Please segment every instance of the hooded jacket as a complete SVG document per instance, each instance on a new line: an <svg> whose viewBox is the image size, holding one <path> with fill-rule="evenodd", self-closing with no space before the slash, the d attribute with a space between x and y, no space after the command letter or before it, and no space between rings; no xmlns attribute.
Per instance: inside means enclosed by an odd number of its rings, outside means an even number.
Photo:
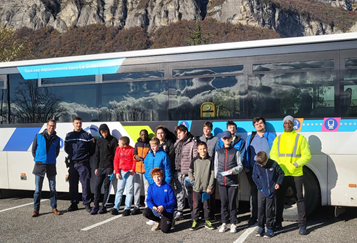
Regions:
<svg viewBox="0 0 357 243"><path fill-rule="evenodd" d="M144 141L140 138L138 138L137 142L135 145L134 151L134 155L137 155L143 159L141 160L137 160L134 158L136 162L136 172L139 173L144 173L145 171L144 164L143 162L147 154L149 153L150 147L149 141Z"/></svg>
<svg viewBox="0 0 357 243"><path fill-rule="evenodd" d="M154 182L151 176L151 171L153 168L160 167L164 172L164 176L163 180L164 180L168 183L170 183L172 179L171 169L170 162L168 156L161 147L160 147L158 151L154 154L151 150L145 158L144 162L145 168L145 173L144 175L149 184L155 183Z"/></svg>
<svg viewBox="0 0 357 243"><path fill-rule="evenodd" d="M197 143L195 139L192 135L191 133L187 133L187 138L181 141L179 140L176 141L174 146L175 148L175 170L187 175L192 159L198 156L197 149ZM182 145L181 154L179 151L179 143L183 143Z"/></svg>
<svg viewBox="0 0 357 243"><path fill-rule="evenodd" d="M99 127L99 131L108 131L108 134L106 138L102 137L98 138L96 143L95 158L95 169L102 168L109 168L113 169L113 162L115 154L116 149L118 144L118 140L115 137L111 136L110 131L107 125L103 124Z"/></svg>
<svg viewBox="0 0 357 243"><path fill-rule="evenodd" d="M135 172L136 162L134 159L134 148L129 145L125 146L127 147L122 147L122 148L118 146L116 149L114 160L114 173L116 174L120 173L121 170L126 171L127 171L131 170Z"/></svg>

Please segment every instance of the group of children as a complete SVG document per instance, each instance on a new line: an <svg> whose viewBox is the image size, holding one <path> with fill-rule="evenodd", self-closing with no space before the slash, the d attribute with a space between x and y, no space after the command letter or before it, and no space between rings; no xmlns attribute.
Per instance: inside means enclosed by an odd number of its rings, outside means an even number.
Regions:
<svg viewBox="0 0 357 243"><path fill-rule="evenodd" d="M144 187L145 195L145 208L142 215L151 221L147 223L152 225L152 231L160 229L163 233L168 233L174 224L176 200L173 179L172 159L171 155L172 151L168 149L168 141L157 136L149 140L147 130L140 131L140 137L134 148L129 145L130 141L128 137L124 136L119 139L119 146L115 148L113 165L105 164L98 162L104 158L113 157L113 146L111 140L103 143L103 139L108 141L109 128L103 124L100 128L101 137L97 143L96 156L97 160L95 174L99 171L105 171L106 175L96 179L95 202L90 214L105 213L109 187L108 181L115 176L117 180L117 187L114 206L112 210L112 215L118 215L124 190L126 189L125 207L122 215L126 216L140 213L140 192ZM188 172L188 178L185 182L185 186L191 186L193 191L191 212L192 224L191 231L199 227L200 208L203 207L204 226L209 229L215 229L210 221L211 215L211 203L214 196L215 183L219 191L221 203L221 225L218 230L222 233L228 231L228 222L230 222L229 231L233 233L237 232L237 208L236 201L238 190L238 175L243 169L242 156L240 151L232 146L232 135L230 131L224 131L219 142L223 143L223 147L215 150L213 156L209 156L207 143L202 141L195 142L198 156L192 159ZM258 214L258 223L259 229L257 235L269 237L273 237L274 205L274 194L281 184L284 176L283 172L277 163L269 159L267 154L262 151L256 154L256 163L253 170L253 179L259 191L258 200L259 205ZM104 204L99 208L99 199L100 191L96 188L101 188L104 179ZM161 126L156 129L156 135L165 129ZM134 197L134 210L130 210ZM109 172L110 168L113 168L113 175ZM263 229L266 223L267 232ZM105 165L109 168L99 168Z"/></svg>

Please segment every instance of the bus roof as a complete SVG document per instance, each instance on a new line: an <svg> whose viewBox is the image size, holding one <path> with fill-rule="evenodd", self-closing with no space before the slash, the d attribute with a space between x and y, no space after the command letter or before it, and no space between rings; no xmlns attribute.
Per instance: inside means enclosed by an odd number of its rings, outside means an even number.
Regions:
<svg viewBox="0 0 357 243"><path fill-rule="evenodd" d="M121 52L73 56L42 59L7 62L0 62L0 68L16 67L23 66L34 65L49 64L82 61L99 60L117 58L128 58L143 57L167 55L184 54L202 52L223 51L255 48L270 47L286 46L308 44L314 44L332 42L350 41L357 40L357 33L344 33L342 34L324 35L284 38L261 40L246 41L225 43L202 45L154 49L140 50Z"/></svg>

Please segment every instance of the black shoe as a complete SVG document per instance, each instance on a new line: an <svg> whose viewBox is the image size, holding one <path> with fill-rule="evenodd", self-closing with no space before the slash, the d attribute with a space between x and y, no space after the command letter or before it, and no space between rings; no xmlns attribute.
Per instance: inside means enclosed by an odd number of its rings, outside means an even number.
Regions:
<svg viewBox="0 0 357 243"><path fill-rule="evenodd" d="M68 212L73 211L79 210L78 209L78 205L74 203L73 202L67 210Z"/></svg>
<svg viewBox="0 0 357 243"><path fill-rule="evenodd" d="M91 211L91 209L90 204L86 204L85 206L85 210L90 213Z"/></svg>
<svg viewBox="0 0 357 243"><path fill-rule="evenodd" d="M248 221L248 226L250 226L254 225L257 221L257 219L255 218L250 218Z"/></svg>
<svg viewBox="0 0 357 243"><path fill-rule="evenodd" d="M130 214L130 209L125 209L127 210L124 210L122 215L125 216L129 216Z"/></svg>
<svg viewBox="0 0 357 243"><path fill-rule="evenodd" d="M112 215L118 215L119 213L117 209L113 208L111 212Z"/></svg>
<svg viewBox="0 0 357 243"><path fill-rule="evenodd" d="M141 212L140 208L136 207L135 206L131 213L131 215L134 215L142 213Z"/></svg>
<svg viewBox="0 0 357 243"><path fill-rule="evenodd" d="M93 206L93 207L90 212L91 215L93 215L97 214L99 209L98 206Z"/></svg>
<svg viewBox="0 0 357 243"><path fill-rule="evenodd" d="M275 224L273 228L274 233L275 232L281 230L283 228L282 225L283 224Z"/></svg>
<svg viewBox="0 0 357 243"><path fill-rule="evenodd" d="M107 210L105 206L101 206L99 209L98 213L101 214L103 214L107 213Z"/></svg>
<svg viewBox="0 0 357 243"><path fill-rule="evenodd" d="M299 230L299 234L302 235L307 235L307 232L306 225L301 225L303 226L300 226Z"/></svg>

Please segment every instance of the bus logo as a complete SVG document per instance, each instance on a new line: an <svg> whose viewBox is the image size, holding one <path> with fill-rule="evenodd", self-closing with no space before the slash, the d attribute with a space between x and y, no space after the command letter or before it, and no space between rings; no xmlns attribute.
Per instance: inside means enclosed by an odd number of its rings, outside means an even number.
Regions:
<svg viewBox="0 0 357 243"><path fill-rule="evenodd" d="M299 129L301 125L301 123L298 119L294 119L294 128L293 126L294 130L299 130Z"/></svg>
<svg viewBox="0 0 357 243"><path fill-rule="evenodd" d="M338 129L341 118L325 118L323 122L323 124L322 131L329 132L338 131Z"/></svg>

